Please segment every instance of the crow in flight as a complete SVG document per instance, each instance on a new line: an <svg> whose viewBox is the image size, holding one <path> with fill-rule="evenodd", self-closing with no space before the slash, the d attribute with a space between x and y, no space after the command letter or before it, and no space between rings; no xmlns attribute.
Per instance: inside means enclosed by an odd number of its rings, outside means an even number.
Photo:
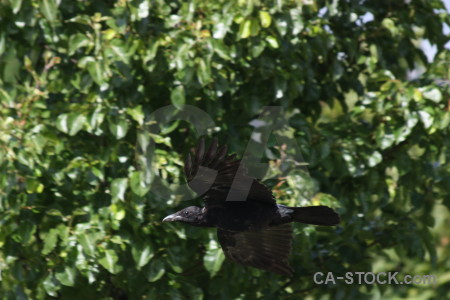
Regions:
<svg viewBox="0 0 450 300"><path fill-rule="evenodd" d="M190 206L164 218L163 222L180 222L199 227L216 227L219 241L226 257L238 263L266 270L288 276L292 276L293 270L288 261L291 248L292 233L291 222L297 222L316 225L332 226L340 223L339 215L332 209L326 206L292 207L277 204L270 189L254 178L247 176L245 168L240 167L241 160L235 159L236 155L227 155L227 145L219 146L215 138L206 152L203 138L195 151L194 157L187 156L184 167L185 176L191 189L198 194L202 194L205 203L205 207ZM227 199L230 190L236 195L241 195L243 199Z"/></svg>

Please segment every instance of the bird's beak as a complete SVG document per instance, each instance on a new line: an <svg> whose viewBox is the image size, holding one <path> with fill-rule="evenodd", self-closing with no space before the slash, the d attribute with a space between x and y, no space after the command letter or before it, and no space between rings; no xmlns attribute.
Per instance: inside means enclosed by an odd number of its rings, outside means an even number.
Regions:
<svg viewBox="0 0 450 300"><path fill-rule="evenodd" d="M161 221L166 222L173 222L181 220L181 217L176 215L177 214L172 214L167 216Z"/></svg>

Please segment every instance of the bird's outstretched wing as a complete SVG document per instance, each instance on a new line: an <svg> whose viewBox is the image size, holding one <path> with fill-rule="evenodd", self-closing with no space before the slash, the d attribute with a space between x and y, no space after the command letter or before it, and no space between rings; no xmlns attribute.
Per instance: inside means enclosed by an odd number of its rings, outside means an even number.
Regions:
<svg viewBox="0 0 450 300"><path fill-rule="evenodd" d="M201 139L191 159L191 154L186 157L184 169L186 178L190 187L199 195L203 195L207 206L225 201L233 184L233 191L239 195L244 195L248 190L248 195L235 201L242 200L262 202L271 204L275 204L275 200L270 189L256 179L247 175L244 165L240 169L241 160L236 159L236 155L227 155L227 146L223 145L219 147L217 139L214 139L206 151L204 139ZM233 180L237 176L238 180ZM247 189L250 184L250 190Z"/></svg>
<svg viewBox="0 0 450 300"><path fill-rule="evenodd" d="M235 232L218 229L218 238L226 257L240 264L262 269L286 276L292 276L293 270L289 265L288 258L291 250L292 228L290 224L284 224L279 226L269 227L260 231L255 231Z"/></svg>

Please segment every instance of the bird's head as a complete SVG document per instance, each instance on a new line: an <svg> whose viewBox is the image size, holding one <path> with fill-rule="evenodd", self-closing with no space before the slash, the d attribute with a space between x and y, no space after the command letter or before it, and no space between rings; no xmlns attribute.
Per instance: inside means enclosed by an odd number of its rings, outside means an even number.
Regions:
<svg viewBox="0 0 450 300"><path fill-rule="evenodd" d="M206 216L206 210L203 208L195 206L191 206L186 208L185 208L173 214L166 216L163 220L163 222L180 222L196 226L205 226Z"/></svg>

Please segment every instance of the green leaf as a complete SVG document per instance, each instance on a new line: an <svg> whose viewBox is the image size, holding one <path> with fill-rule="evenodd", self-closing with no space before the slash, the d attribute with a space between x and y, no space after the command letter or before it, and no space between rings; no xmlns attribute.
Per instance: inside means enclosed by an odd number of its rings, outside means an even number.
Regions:
<svg viewBox="0 0 450 300"><path fill-rule="evenodd" d="M285 36L287 32L288 27L288 23L284 16L279 18L275 18L275 24L277 29L281 36Z"/></svg>
<svg viewBox="0 0 450 300"><path fill-rule="evenodd" d="M371 56L372 60L373 58L374 63L377 63L378 61L378 50L376 45L375 44L371 44L369 48Z"/></svg>
<svg viewBox="0 0 450 300"><path fill-rule="evenodd" d="M6 48L6 43L5 34L2 32L0 32L0 55L1 55L5 52ZM10 98L4 90L0 88L0 100L2 100L2 98L6 99Z"/></svg>
<svg viewBox="0 0 450 300"><path fill-rule="evenodd" d="M398 30L393 20L389 18L386 18L382 20L382 26L389 30L390 32L393 36L397 35L398 31Z"/></svg>
<svg viewBox="0 0 450 300"><path fill-rule="evenodd" d="M139 270L148 263L153 256L154 256L154 252L148 243L147 245L134 246L132 249L132 254L134 261L135 261L137 270Z"/></svg>
<svg viewBox="0 0 450 300"><path fill-rule="evenodd" d="M114 203L109 206L110 212L114 220L119 221L120 221L124 219L126 215L126 211L120 206Z"/></svg>
<svg viewBox="0 0 450 300"><path fill-rule="evenodd" d="M181 85L179 85L174 88L171 93L171 101L174 106L178 109L181 109L182 107L185 103L185 94L184 87Z"/></svg>
<svg viewBox="0 0 450 300"><path fill-rule="evenodd" d="M61 114L57 117L56 121L56 125L57 129L65 133L67 133L69 132L68 121L68 114Z"/></svg>
<svg viewBox="0 0 450 300"><path fill-rule="evenodd" d="M211 82L211 72L209 67L205 61L206 60L200 59L198 61L198 65L197 72L200 84L203 86Z"/></svg>
<svg viewBox="0 0 450 300"><path fill-rule="evenodd" d="M149 133L149 136L153 139L155 143L162 144L164 144L169 147L172 147L171 142L170 136L163 137L163 136L157 134Z"/></svg>
<svg viewBox="0 0 450 300"><path fill-rule="evenodd" d="M92 166L91 171L96 177L102 181L104 181L104 173L99 169L95 167L93 167Z"/></svg>
<svg viewBox="0 0 450 300"><path fill-rule="evenodd" d="M127 112L139 125L143 125L145 116L144 117L144 113L142 109L142 105L138 105L134 107L127 108Z"/></svg>
<svg viewBox="0 0 450 300"><path fill-rule="evenodd" d="M80 234L78 238L79 243L82 245L84 252L88 255L92 257L95 257L96 249L96 235L93 233L88 233L85 231L81 233Z"/></svg>
<svg viewBox="0 0 450 300"><path fill-rule="evenodd" d="M267 35L266 40L272 48L276 49L280 47L279 46L278 42L276 38L272 36L268 36Z"/></svg>
<svg viewBox="0 0 450 300"><path fill-rule="evenodd" d="M214 50L221 58L226 60L230 60L231 58L229 54L229 48L224 44L222 40L213 40L212 45Z"/></svg>
<svg viewBox="0 0 450 300"><path fill-rule="evenodd" d="M30 243L36 230L36 225L30 222L22 222L19 226L18 233L20 237L20 242L21 240L22 245L26 245Z"/></svg>
<svg viewBox="0 0 450 300"><path fill-rule="evenodd" d="M12 10L14 14L16 14L20 11L22 3L22 0L9 0L9 1L11 4Z"/></svg>
<svg viewBox="0 0 450 300"><path fill-rule="evenodd" d="M57 14L58 10L57 8L56 1L54 0L40 0L39 3L40 10L44 16L49 22L54 23L57 19Z"/></svg>
<svg viewBox="0 0 450 300"><path fill-rule="evenodd" d="M148 17L150 9L150 1L143 1L139 4L137 14L139 20L143 19Z"/></svg>
<svg viewBox="0 0 450 300"><path fill-rule="evenodd" d="M105 113L103 112L101 107L100 106L96 108L95 109L88 117L89 128L90 132L91 132L93 128L94 130L99 129L99 128L103 122L105 117Z"/></svg>
<svg viewBox="0 0 450 300"><path fill-rule="evenodd" d="M10 83L14 83L16 82L19 75L19 70L21 70L22 66L21 62L16 58L15 52L11 51L6 51L7 55L4 54L2 57L3 63L4 64L2 73L4 74L3 79L5 82Z"/></svg>
<svg viewBox="0 0 450 300"><path fill-rule="evenodd" d="M161 260L157 259L151 261L149 272L146 273L147 279L150 282L154 282L158 280L163 276L165 272L165 268L164 264Z"/></svg>
<svg viewBox="0 0 450 300"><path fill-rule="evenodd" d="M373 167L380 163L382 160L382 156L379 151L374 151L368 158L368 163L370 167Z"/></svg>
<svg viewBox="0 0 450 300"><path fill-rule="evenodd" d="M69 129L68 133L71 137L72 136L76 135L83 127L86 122L87 119L85 115L80 113L70 113L67 119L67 125Z"/></svg>
<svg viewBox="0 0 450 300"><path fill-rule="evenodd" d="M214 25L213 32L213 37L216 39L223 39L225 36L227 32L229 27L224 21L220 21Z"/></svg>
<svg viewBox="0 0 450 300"><path fill-rule="evenodd" d="M118 200L122 200L123 201L125 200L124 196L128 185L128 178L118 178L114 180L113 180L111 184L111 188L112 200L114 202Z"/></svg>
<svg viewBox="0 0 450 300"><path fill-rule="evenodd" d="M108 123L110 132L117 138L115 139L122 139L127 134L129 125L125 117L120 116L118 117L112 117L108 118Z"/></svg>
<svg viewBox="0 0 450 300"><path fill-rule="evenodd" d="M12 98L9 94L8 92L1 88L0 89L0 101L2 102L9 107L13 107L13 102L14 102ZM2 36L0 32L0 34L0 47L1 48L1 38ZM0 55L2 54L1 49L0 49Z"/></svg>
<svg viewBox="0 0 450 300"><path fill-rule="evenodd" d="M378 146L383 150L389 148L395 141L395 137L394 135L389 128L385 131L385 126L383 122L375 131L375 139L376 141Z"/></svg>
<svg viewBox="0 0 450 300"><path fill-rule="evenodd" d="M125 62L123 63L128 63L128 58L126 46L122 41L118 40L114 40L111 44L110 49L110 54L113 54L110 56L114 56L111 58L115 58L115 60Z"/></svg>
<svg viewBox="0 0 450 300"><path fill-rule="evenodd" d="M413 92L413 99L418 102L422 101L423 99L423 95L421 91L419 90L421 89L414 89Z"/></svg>
<svg viewBox="0 0 450 300"><path fill-rule="evenodd" d="M37 180L33 178L27 177L26 182L26 187L27 193L42 193L44 188L44 185Z"/></svg>
<svg viewBox="0 0 450 300"><path fill-rule="evenodd" d="M424 128L428 129L433 123L434 119L430 113L426 111L423 110L418 112L420 119L424 125Z"/></svg>
<svg viewBox="0 0 450 300"><path fill-rule="evenodd" d="M72 17L71 19L67 20L67 22L75 22L80 24L89 25L91 24L91 17L88 15L83 14Z"/></svg>
<svg viewBox="0 0 450 300"><path fill-rule="evenodd" d="M72 113L68 114L62 114L57 117L56 122L57 129L72 136L76 135L83 127L86 122L87 118L83 115L85 114L77 113Z"/></svg>
<svg viewBox="0 0 450 300"><path fill-rule="evenodd" d="M215 276L220 269L225 258L222 250L218 244L214 239L211 239L207 247L207 250L203 260L205 268L207 269L210 274L210 278L211 277Z"/></svg>
<svg viewBox="0 0 450 300"><path fill-rule="evenodd" d="M293 27L292 32L293 35L298 35L304 28L305 27L304 22L302 16L303 15L301 9L297 8L294 8L290 10L290 14Z"/></svg>
<svg viewBox="0 0 450 300"><path fill-rule="evenodd" d="M85 35L80 33L76 33L76 34L70 36L68 46L69 44L69 55L73 55L79 48L93 45L92 41Z"/></svg>
<svg viewBox="0 0 450 300"><path fill-rule="evenodd" d="M58 295L58 293L57 293L60 289L61 287L59 283L55 278L51 272L45 279L43 282L43 286L47 294L53 297L57 297Z"/></svg>
<svg viewBox="0 0 450 300"><path fill-rule="evenodd" d="M435 88L430 88L422 91L423 97L425 97L425 98L433 101L434 102L438 103L443 99L442 94L439 89Z"/></svg>
<svg viewBox="0 0 450 300"><path fill-rule="evenodd" d="M105 78L103 63L100 61L95 60L93 61L89 61L86 63L86 67L93 80L99 85L103 85L105 83L106 77Z"/></svg>
<svg viewBox="0 0 450 300"><path fill-rule="evenodd" d="M36 153L41 154L42 154L44 147L47 143L48 140L43 136L45 135L37 134L36 134L30 142L33 144L36 150Z"/></svg>
<svg viewBox="0 0 450 300"><path fill-rule="evenodd" d="M311 200L311 204L315 206L321 205L332 206L330 207L335 207L339 202L335 197L330 194L322 193L317 193Z"/></svg>
<svg viewBox="0 0 450 300"><path fill-rule="evenodd" d="M68 241L69 232L69 228L62 223L60 223L57 227L58 234L61 240L62 244L66 244Z"/></svg>
<svg viewBox="0 0 450 300"><path fill-rule="evenodd" d="M260 21L263 28L267 28L270 27L272 20L272 19L269 13L265 11L260 11L259 14Z"/></svg>
<svg viewBox="0 0 450 300"><path fill-rule="evenodd" d="M262 41L259 43L254 45L251 50L252 56L254 58L255 58L261 55L261 54L264 50L267 44L263 41Z"/></svg>
<svg viewBox="0 0 450 300"><path fill-rule="evenodd" d="M320 101L319 103L321 106L321 113L320 117L317 122L320 123L328 123L336 121L336 119L343 115L343 109L341 103L337 99L333 99L333 102L331 107L327 102Z"/></svg>
<svg viewBox="0 0 450 300"><path fill-rule="evenodd" d="M251 31L252 21L249 19L247 19L240 23L239 33L238 33L240 38L243 39L247 38L251 35Z"/></svg>
<svg viewBox="0 0 450 300"><path fill-rule="evenodd" d="M143 173L142 175L140 171L136 171L131 174L130 178L130 182L131 190L137 195L141 197L145 195L149 190L150 186L145 184L144 180L142 179Z"/></svg>
<svg viewBox="0 0 450 300"><path fill-rule="evenodd" d="M430 256L431 265L433 268L437 268L436 267L438 256L436 248L436 243L434 240L434 236L433 236L428 228L424 227L419 232L427 250Z"/></svg>
<svg viewBox="0 0 450 300"><path fill-rule="evenodd" d="M56 273L55 276L58 281L63 285L68 286L73 286L75 285L76 273L76 269L72 267L66 266L65 266L63 271L59 272Z"/></svg>
<svg viewBox="0 0 450 300"><path fill-rule="evenodd" d="M333 73L333 80L335 81L339 79L343 75L344 71L344 69L342 65L338 60L334 60L332 67Z"/></svg>
<svg viewBox="0 0 450 300"><path fill-rule="evenodd" d="M252 18L251 21L251 36L257 36L259 34L260 26L258 20L254 18Z"/></svg>
<svg viewBox="0 0 450 300"><path fill-rule="evenodd" d="M115 251L111 249L106 249L102 257L98 260L101 265L111 273L114 274L118 273L120 270L120 268L117 268L116 265L118 261L118 257Z"/></svg>
<svg viewBox="0 0 450 300"><path fill-rule="evenodd" d="M450 113L448 110L441 118L439 126L440 129L444 129L448 128L448 127L450 124Z"/></svg>
<svg viewBox="0 0 450 300"><path fill-rule="evenodd" d="M417 144L416 144L412 146L407 150L407 153L410 157L411 159L416 160L420 159L421 156L425 153L426 149L427 148L422 148Z"/></svg>
<svg viewBox="0 0 450 300"><path fill-rule="evenodd" d="M58 239L58 230L55 228L53 228L44 234L41 234L41 239L43 239L44 243L44 245L42 251L41 251L43 255L46 255L50 253L56 246Z"/></svg>

